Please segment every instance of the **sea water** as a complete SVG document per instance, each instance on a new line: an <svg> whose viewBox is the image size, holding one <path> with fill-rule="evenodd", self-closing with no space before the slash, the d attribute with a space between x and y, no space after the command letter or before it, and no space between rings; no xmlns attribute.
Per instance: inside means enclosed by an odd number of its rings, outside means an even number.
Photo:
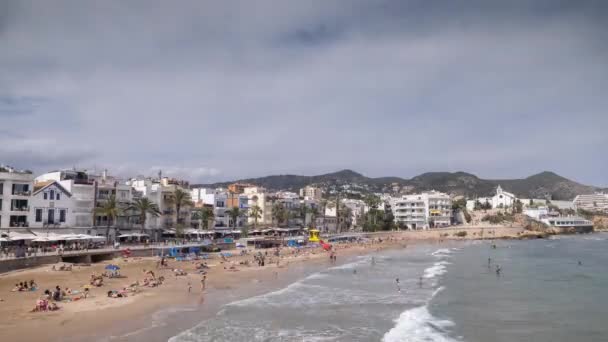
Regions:
<svg viewBox="0 0 608 342"><path fill-rule="evenodd" d="M551 240L499 241L495 243L474 241L444 246L424 245L358 257L351 262L314 273L279 290L230 303L224 306L217 315L170 339L171 342L202 341L512 341L608 341L608 325L604 322L608 312L608 299L602 294L608 287L608 276L605 271L608 262L606 234L565 237ZM496 275L497 264L502 271Z"/></svg>

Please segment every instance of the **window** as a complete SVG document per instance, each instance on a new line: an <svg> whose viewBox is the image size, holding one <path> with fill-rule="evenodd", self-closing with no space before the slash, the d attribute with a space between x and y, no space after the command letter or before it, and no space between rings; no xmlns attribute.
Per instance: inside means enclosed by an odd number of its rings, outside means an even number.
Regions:
<svg viewBox="0 0 608 342"><path fill-rule="evenodd" d="M54 224L54 211L55 213L54 209L49 209L48 212L48 218L47 220L48 224Z"/></svg>
<svg viewBox="0 0 608 342"><path fill-rule="evenodd" d="M55 195L54 190L51 190L50 193L50 200L54 200L55 198L54 193Z"/></svg>
<svg viewBox="0 0 608 342"><path fill-rule="evenodd" d="M5 183L0 183L0 195L4 194L3 193L3 184Z"/></svg>
<svg viewBox="0 0 608 342"><path fill-rule="evenodd" d="M60 194L59 191L56 195L56 200L60 200Z"/></svg>
<svg viewBox="0 0 608 342"><path fill-rule="evenodd" d="M64 209L60 210L60 214L59 221L62 223L66 221L66 210L62 210Z"/></svg>
<svg viewBox="0 0 608 342"><path fill-rule="evenodd" d="M48 195L47 192L44 192L43 195L44 200L47 200L48 199Z"/></svg>
<svg viewBox="0 0 608 342"><path fill-rule="evenodd" d="M41 222L42 220L42 209L36 209L35 214L35 222Z"/></svg>

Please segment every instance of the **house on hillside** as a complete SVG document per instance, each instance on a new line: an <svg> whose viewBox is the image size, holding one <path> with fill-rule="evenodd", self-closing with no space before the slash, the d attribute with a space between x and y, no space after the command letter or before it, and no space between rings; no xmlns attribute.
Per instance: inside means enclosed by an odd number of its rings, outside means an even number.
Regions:
<svg viewBox="0 0 608 342"><path fill-rule="evenodd" d="M472 200L467 200L467 210L475 210L475 203L478 202L483 205L487 203L494 209L501 208L512 207L515 202L517 201L517 197L513 194L509 192L504 191L500 185L496 189L495 195L491 197L485 197L479 198Z"/></svg>

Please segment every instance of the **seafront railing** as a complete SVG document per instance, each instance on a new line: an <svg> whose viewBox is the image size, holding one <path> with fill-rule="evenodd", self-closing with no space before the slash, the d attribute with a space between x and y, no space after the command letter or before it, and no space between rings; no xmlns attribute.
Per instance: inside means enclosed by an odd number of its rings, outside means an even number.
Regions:
<svg viewBox="0 0 608 342"><path fill-rule="evenodd" d="M34 248L30 251L25 251L25 254L21 256L16 256L16 251L8 249L0 249L0 260L4 260L32 258L47 256L74 256L90 254L99 254L115 252L119 252L127 249L132 250L137 250L160 249L176 247L177 248L194 247L201 246L202 242L195 241L184 244L166 243L155 243L132 245L121 245L117 247L111 246L101 248L61 249L59 248L52 251L44 251Z"/></svg>

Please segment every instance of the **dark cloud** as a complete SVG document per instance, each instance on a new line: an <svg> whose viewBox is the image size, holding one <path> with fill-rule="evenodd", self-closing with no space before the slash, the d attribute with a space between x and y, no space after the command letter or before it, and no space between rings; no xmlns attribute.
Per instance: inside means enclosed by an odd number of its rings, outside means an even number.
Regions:
<svg viewBox="0 0 608 342"><path fill-rule="evenodd" d="M0 113L0 129L18 133L27 150L0 149L0 157L40 172L59 164L106 167L123 174L156 173L156 168L200 182L277 173L315 174L349 167L373 176L412 176L423 171L464 170L489 178L521 177L547 169L589 184L607 185L608 158L597 158L605 153L608 99L604 93L608 85L607 6L602 1L397 1L232 1L108 1L92 3L73 1L4 1L0 17L0 96ZM17 99L36 99L35 106Z"/></svg>

